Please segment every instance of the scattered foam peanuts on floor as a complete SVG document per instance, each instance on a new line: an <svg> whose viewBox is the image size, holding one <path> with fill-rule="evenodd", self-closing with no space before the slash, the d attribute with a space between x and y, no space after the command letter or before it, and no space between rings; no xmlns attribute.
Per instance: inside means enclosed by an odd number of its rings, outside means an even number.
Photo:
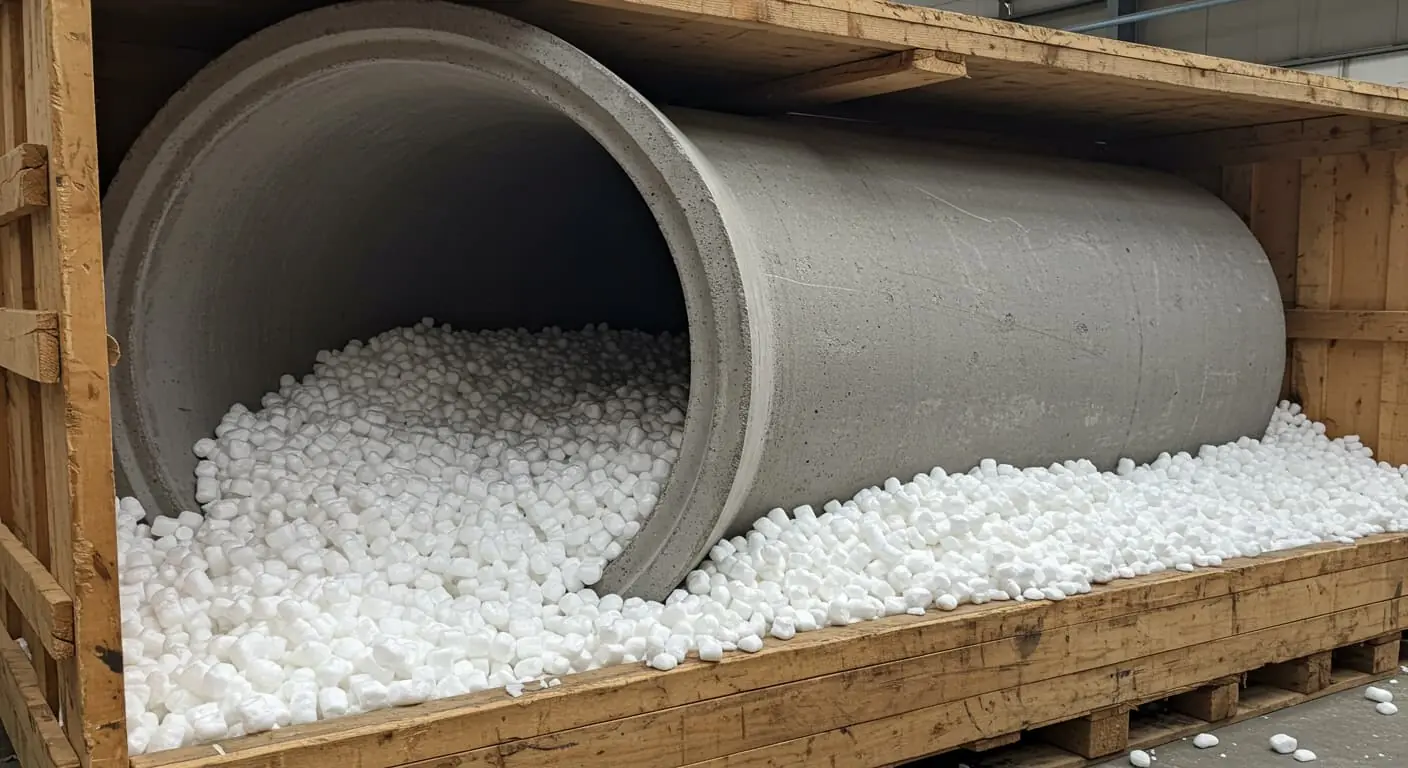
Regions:
<svg viewBox="0 0 1408 768"><path fill-rule="evenodd" d="M1150 754L1143 750L1134 750L1129 753L1129 763L1136 768L1149 768L1152 764L1152 759Z"/></svg>
<svg viewBox="0 0 1408 768"><path fill-rule="evenodd" d="M1291 754L1297 749L1298 743L1296 739L1286 734L1275 734L1269 739L1270 748L1274 751L1280 754Z"/></svg>
<svg viewBox="0 0 1408 768"><path fill-rule="evenodd" d="M599 594L591 587L655 509L683 441L688 351L684 338L605 330L465 333L426 321L319 355L312 375L284 378L256 411L234 405L209 438L197 442L196 486L203 512L153 518L132 498L117 503L129 744L133 754L235 737L297 723L499 688L515 696L537 695L540 681L615 664L644 663L667 670L693 656L712 661L827 626L1002 600L1058 600L1110 581L1309 544L1408 529L1408 470L1377 464L1356 438L1330 440L1293 405L1277 408L1266 436L1101 472L1082 459L1022 470L987 459L967 473L935 471L861 490L850 500L769 512L745 535L722 540L664 603Z"/></svg>
<svg viewBox="0 0 1408 768"><path fill-rule="evenodd" d="M1380 702L1375 705L1376 712L1382 715L1395 715L1398 711L1397 705L1391 702Z"/></svg>
<svg viewBox="0 0 1408 768"><path fill-rule="evenodd" d="M1313 751L1306 749L1296 749L1292 754L1293 759L1299 762L1311 762L1316 760L1317 756Z"/></svg>
<svg viewBox="0 0 1408 768"><path fill-rule="evenodd" d="M1374 686L1369 686L1364 693L1365 698L1371 701L1378 702L1391 702L1395 699L1393 693L1385 689Z"/></svg>
<svg viewBox="0 0 1408 768"><path fill-rule="evenodd" d="M1201 749L1205 749L1218 746L1220 742L1219 738L1213 734L1207 733L1200 733L1193 738L1193 743L1196 748Z"/></svg>

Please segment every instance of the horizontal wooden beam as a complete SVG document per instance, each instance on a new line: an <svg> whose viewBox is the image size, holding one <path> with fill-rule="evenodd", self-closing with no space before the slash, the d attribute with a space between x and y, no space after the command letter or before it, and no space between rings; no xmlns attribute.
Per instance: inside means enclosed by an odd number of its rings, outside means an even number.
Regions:
<svg viewBox="0 0 1408 768"><path fill-rule="evenodd" d="M26 768L79 768L80 762L54 714L47 703L29 658L13 639L0 631L0 719L13 746L20 765Z"/></svg>
<svg viewBox="0 0 1408 768"><path fill-rule="evenodd" d="M42 383L53 383L59 381L60 369L58 317L57 312L4 308L0 308L0 367Z"/></svg>
<svg viewBox="0 0 1408 768"><path fill-rule="evenodd" d="M802 108L843 102L917 88L965 77L967 73L963 57L929 50L915 49L844 64L771 81L747 90L728 100L740 110L754 112L783 112Z"/></svg>
<svg viewBox="0 0 1408 768"><path fill-rule="evenodd" d="M73 622L74 610L71 597L48 570L8 527L0 523L0 585L8 593L37 634L49 654L57 660L71 658L73 654Z"/></svg>
<svg viewBox="0 0 1408 768"><path fill-rule="evenodd" d="M22 144L0 156L0 226L44 208L49 202L49 186L46 147L36 144Z"/></svg>
<svg viewBox="0 0 1408 768"><path fill-rule="evenodd" d="M1355 116L1334 116L1140 139L1110 147L1111 158L1177 170L1247 164L1274 160L1316 157L1408 148L1408 123L1387 121Z"/></svg>
<svg viewBox="0 0 1408 768"><path fill-rule="evenodd" d="M1227 100L1303 107L1324 112L1408 118L1408 99L1395 87L1140 45L927 8L870 0L571 0L579 3L625 11L760 30L781 39L789 35L890 49L925 48L1038 69L1070 72L1115 83L1136 83L1147 90L1205 95Z"/></svg>
<svg viewBox="0 0 1408 768"><path fill-rule="evenodd" d="M1286 312L1286 331L1288 338L1301 339L1371 341L1388 342L1408 342L1408 311L1366 311L1293 309Z"/></svg>

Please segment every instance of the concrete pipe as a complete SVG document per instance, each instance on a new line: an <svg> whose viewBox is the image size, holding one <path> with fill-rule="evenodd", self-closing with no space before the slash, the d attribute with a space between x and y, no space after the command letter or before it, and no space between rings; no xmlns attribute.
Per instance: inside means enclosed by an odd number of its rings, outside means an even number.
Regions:
<svg viewBox="0 0 1408 768"><path fill-rule="evenodd" d="M1236 216L1213 196L1181 180L1140 170L852 135L789 122L659 110L590 57L542 30L478 9L438 3L370 2L315 10L260 33L212 64L167 106L132 149L106 200L111 323L127 355L114 379L116 452L124 487L165 510L192 506L192 444L236 401L251 403L287 372L303 369L316 351L429 315L466 327L579 325L589 321L690 331L692 370L685 443L658 510L605 575L604 588L659 598L669 591L721 535L739 532L771 508L848 496L867 484L940 466L961 470L988 456L1023 466L1083 455L1103 466L1260 433L1274 407L1283 367L1283 322L1276 283L1263 251Z"/></svg>

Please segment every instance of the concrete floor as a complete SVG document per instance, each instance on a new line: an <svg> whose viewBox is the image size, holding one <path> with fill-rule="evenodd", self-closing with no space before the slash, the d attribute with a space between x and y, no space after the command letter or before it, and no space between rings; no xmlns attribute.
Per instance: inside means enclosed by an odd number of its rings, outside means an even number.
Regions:
<svg viewBox="0 0 1408 768"><path fill-rule="evenodd" d="M1298 765L1290 756L1276 754L1269 749L1268 740L1274 734L1285 733L1298 739L1300 747L1314 751L1318 758L1314 765L1324 768L1385 768L1408 765L1408 710L1393 716L1380 716L1358 688L1214 731L1221 741L1218 746L1204 750L1195 749L1191 739L1156 748L1154 768L1287 768ZM1395 693L1395 698L1408 706L1408 673L1399 680L1380 684ZM17 768L8 740L0 729L0 768ZM947 768L961 763L943 756L923 762L928 768ZM1128 756L1122 755L1095 768L1129 768ZM982 768L979 761L968 768Z"/></svg>

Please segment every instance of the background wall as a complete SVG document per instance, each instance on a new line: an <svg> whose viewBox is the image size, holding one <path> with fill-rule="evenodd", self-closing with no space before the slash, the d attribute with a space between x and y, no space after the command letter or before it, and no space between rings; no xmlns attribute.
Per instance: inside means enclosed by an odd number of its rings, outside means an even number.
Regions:
<svg viewBox="0 0 1408 768"><path fill-rule="evenodd" d="M1408 85L1408 0L1244 0L1137 23L1125 32L1139 42L1183 50L1278 65L1396 85ZM1125 14L1184 3L1188 0L942 0L914 0L916 4L998 18L1010 18L1032 24L1062 28L1109 17L1114 4L1123 4ZM1114 37L1113 28L1091 33Z"/></svg>

